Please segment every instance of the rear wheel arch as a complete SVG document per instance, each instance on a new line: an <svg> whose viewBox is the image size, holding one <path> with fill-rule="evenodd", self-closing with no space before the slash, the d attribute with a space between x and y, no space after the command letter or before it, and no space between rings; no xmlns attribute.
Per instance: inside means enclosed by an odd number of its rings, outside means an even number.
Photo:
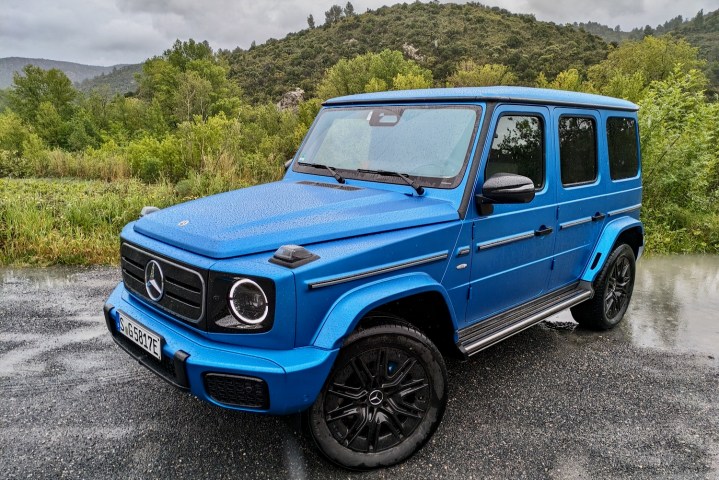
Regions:
<svg viewBox="0 0 719 480"><path fill-rule="evenodd" d="M641 249L644 245L644 236L642 226L634 226L622 231L617 238L610 251L614 251L620 244L628 244L632 249L637 260L639 258Z"/></svg>

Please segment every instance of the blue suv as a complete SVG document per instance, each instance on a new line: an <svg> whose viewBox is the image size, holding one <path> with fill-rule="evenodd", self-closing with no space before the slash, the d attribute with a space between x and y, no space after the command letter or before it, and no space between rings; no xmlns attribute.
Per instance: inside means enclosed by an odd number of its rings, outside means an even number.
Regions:
<svg viewBox="0 0 719 480"><path fill-rule="evenodd" d="M121 235L122 280L103 307L113 340L135 359L172 384L220 407L269 414L304 412L310 436L329 459L352 470L388 466L406 459L429 439L443 417L448 389L444 356L455 355L466 358L568 307L581 326L608 330L621 320L632 296L636 260L643 250L643 227L639 220L642 188L636 104L617 99L580 93L526 88L492 87L384 92L343 97L327 100L281 181L207 197L160 210L146 206L138 220L127 225Z"/></svg>

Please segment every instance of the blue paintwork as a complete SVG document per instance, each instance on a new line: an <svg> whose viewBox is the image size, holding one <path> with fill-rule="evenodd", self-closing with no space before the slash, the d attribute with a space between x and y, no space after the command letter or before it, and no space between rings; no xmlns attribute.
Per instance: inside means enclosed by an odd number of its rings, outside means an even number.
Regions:
<svg viewBox="0 0 719 480"><path fill-rule="evenodd" d="M584 106L632 111L636 111L640 108L635 104L625 100L599 95L558 90L524 87L501 86L491 87L439 88L381 92L353 95L334 98L326 101L324 105L336 105L425 101L438 102L455 101L473 102L482 101L496 101L504 103L519 103L558 104Z"/></svg>
<svg viewBox="0 0 719 480"><path fill-rule="evenodd" d="M544 226L552 227L555 221L556 199L552 170L547 169L544 185L535 195L534 200L528 204L517 204L495 205L493 214L481 216L473 203L467 217L474 225L474 238L471 268L471 292L466 319L467 324L475 323L491 315L539 296L546 291L554 249L554 236L531 236L537 230ZM503 105L496 109L489 131L493 131L500 116L516 114L528 114L542 117L545 139L550 137L550 110L545 107ZM530 238L480 251L480 245L513 237L520 234L529 234ZM476 193L480 193L484 179L484 169L493 138L491 134L486 142L483 158L478 177ZM545 156L550 159L554 151L552 143L545 140Z"/></svg>
<svg viewBox="0 0 719 480"><path fill-rule="evenodd" d="M325 382L341 344L368 311L407 296L432 292L446 303L455 337L459 329L566 284L595 278L619 235L630 228L641 228L638 209L621 214L621 209L641 204L641 172L634 178L612 182L607 164L605 122L610 116L636 117L636 105L622 100L570 92L512 87L437 89L357 95L329 100L324 109L376 103L399 104L408 102L481 105L480 132L488 129L488 136L476 135L472 141L470 163L458 187L451 189L429 189L420 197L408 185L349 179L346 185L357 189L336 189L337 182L328 175L299 173L290 169L282 181L220 194L164 209L125 226L121 238L165 257L206 270L268 278L274 282L277 294L273 327L268 332L253 334L209 332L190 326L132 295L120 283L110 297L111 318L116 321L118 308L164 338L163 355L171 356L179 349L189 353L188 370L191 393L213 404L204 389L202 376L206 371L244 374L265 379L270 391L270 409L263 413L291 413L310 407ZM546 182L531 203L519 205L495 205L493 214L481 216L472 200L464 217L460 213L464 195L480 192L494 128L500 115L527 112L544 118ZM559 175L558 141L555 124L560 113L584 112L595 116L599 141L599 175L595 184L563 189ZM317 261L292 269L268 262L273 252L283 244L301 244L320 257ZM552 227L554 233L488 249L478 247L543 227ZM602 220L563 230L559 226L597 213L615 213ZM351 275L365 277L318 288L311 285ZM431 257L438 260L397 270L393 267ZM602 257L593 269L591 263L598 253ZM319 182L326 186L298 183Z"/></svg>
<svg viewBox="0 0 719 480"><path fill-rule="evenodd" d="M366 188L349 191L321 187L293 182L289 180L232 191L170 207L144 217L135 223L134 228L136 232L192 252L213 258L229 258L264 251L274 251L283 244L292 243L305 245L343 238L453 220L458 218L457 209L448 202L426 196L420 197L374 188ZM186 226L177 226L181 221L190 221Z"/></svg>
<svg viewBox="0 0 719 480"><path fill-rule="evenodd" d="M638 217L638 211L634 211L631 215L622 216L616 219L609 221L602 232L600 238L592 252L590 259L593 261L597 254L601 255L600 260L593 269L589 263L582 273L581 278L584 281L592 282L603 267L604 262L611 252L616 240L621 233L632 228L636 228L640 230L643 236L643 226Z"/></svg>
<svg viewBox="0 0 719 480"><path fill-rule="evenodd" d="M575 282L589 261L592 249L596 243L605 221L592 221L565 228L561 226L590 218L596 214L607 213L603 206L603 198L609 189L609 169L606 140L599 111L595 109L577 108L554 108L552 116L553 124L557 124L562 116L588 117L594 120L597 137L597 177L595 181L587 184L564 186L559 175L555 183L557 194L557 220L554 253L554 267L551 273L548 290L556 289ZM560 172L560 159L558 153L554 158L554 170ZM552 138L559 149L559 134L555 131Z"/></svg>
<svg viewBox="0 0 719 480"><path fill-rule="evenodd" d="M220 343L206 338L150 312L119 284L109 297L108 303L116 307L109 313L117 329L118 309L164 338L162 354L171 358L177 350L182 350L191 355L187 361L187 370L191 393L201 399L213 404L217 404L205 391L202 375L207 372L245 374L265 380L271 393L270 409L265 411L251 410L260 413L288 414L302 411L313 402L320 390L337 354L337 349L325 349L308 346L283 350L242 347ZM242 410L248 409L220 405L227 408Z"/></svg>
<svg viewBox="0 0 719 480"><path fill-rule="evenodd" d="M438 292L448 303L449 299L443 287L434 279L425 273L417 272L416 273L400 274L388 279L381 280L359 286L347 292L333 304L312 341L315 347L328 349L339 348L347 331L353 331L359 320L376 307L380 307L388 302L408 296L428 292ZM458 325L457 320L453 317L452 322L456 329Z"/></svg>

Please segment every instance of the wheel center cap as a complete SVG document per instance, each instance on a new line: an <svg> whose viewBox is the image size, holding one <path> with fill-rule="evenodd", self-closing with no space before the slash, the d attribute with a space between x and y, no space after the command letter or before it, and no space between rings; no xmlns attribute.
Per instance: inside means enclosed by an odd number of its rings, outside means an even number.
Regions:
<svg viewBox="0 0 719 480"><path fill-rule="evenodd" d="M379 390L374 390L369 394L368 399L370 404L374 406L377 406L382 403L383 399L383 393Z"/></svg>

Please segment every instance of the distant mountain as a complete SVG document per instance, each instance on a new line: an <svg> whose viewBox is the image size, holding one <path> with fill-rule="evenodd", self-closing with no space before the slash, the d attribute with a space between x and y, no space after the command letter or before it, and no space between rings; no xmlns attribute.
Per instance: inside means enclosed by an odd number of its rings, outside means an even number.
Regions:
<svg viewBox="0 0 719 480"><path fill-rule="evenodd" d="M103 73L98 76L84 80L77 85L80 90L87 92L96 89L107 88L110 93L118 93L123 95L130 92L135 92L137 89L137 83L135 79L135 74L140 73L142 69L142 64L133 64L131 65L120 66L107 73Z"/></svg>
<svg viewBox="0 0 719 480"><path fill-rule="evenodd" d="M112 72L117 66L109 66L111 67L88 65L61 61L31 58L11 57L0 58L0 88L6 88L12 84L13 78L13 74L22 70L26 65L31 64L46 70L54 68L61 70L67 75L69 79L75 83L106 73Z"/></svg>
<svg viewBox="0 0 719 480"><path fill-rule="evenodd" d="M113 92L124 93L135 90L134 74L140 70L140 65L124 65L104 66L88 65L69 62L43 59L14 57L0 58L0 89L11 86L14 72L21 72L26 65L31 64L46 70L55 68L64 72L70 80L84 90L88 90L101 83L107 83ZM103 79L95 82L91 80L98 77Z"/></svg>

